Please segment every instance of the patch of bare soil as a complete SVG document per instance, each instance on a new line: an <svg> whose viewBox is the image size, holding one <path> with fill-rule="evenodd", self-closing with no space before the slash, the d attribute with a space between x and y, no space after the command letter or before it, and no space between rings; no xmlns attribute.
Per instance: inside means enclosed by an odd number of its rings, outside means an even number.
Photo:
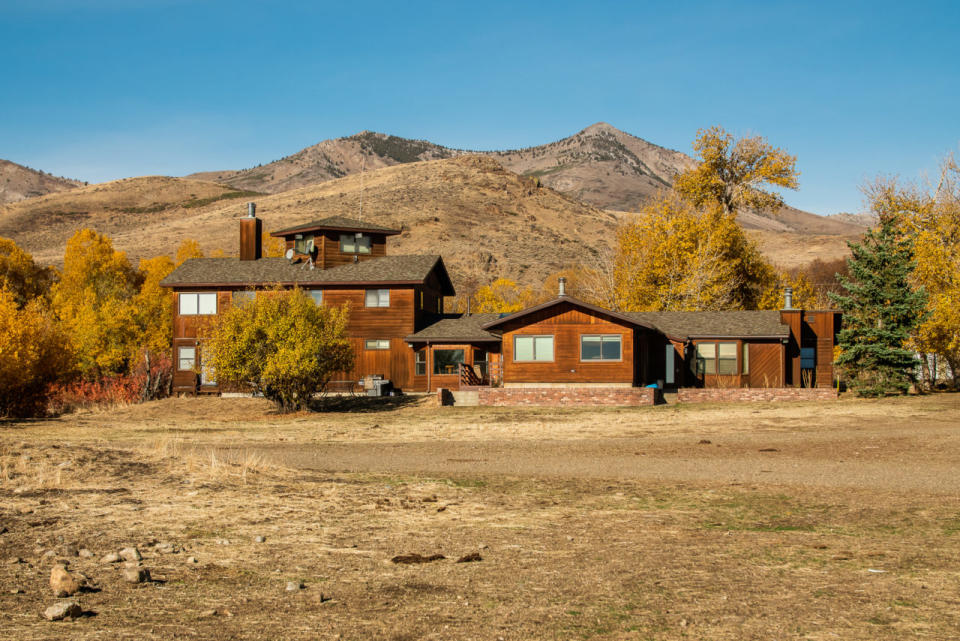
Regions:
<svg viewBox="0 0 960 641"><path fill-rule="evenodd" d="M956 466L957 405L949 396L870 403L840 402L820 411L817 406L669 408L665 411L452 411L416 406L332 415L273 416L266 405L250 399L179 399L109 412L79 414L54 421L0 425L0 630L10 639L421 639L953 639L960 628L960 501L956 493L889 487L872 481L846 487L722 478L686 480L588 474L578 464L554 475L463 472L477 454L449 456L436 422L477 446L527 447L532 468L537 444L618 446L624 438L642 438L658 457L713 461L789 456L795 465L833 461L827 436L836 424L863 448L911 421L917 435L889 440L890 448L927 448L902 460L883 448L869 459L889 471L939 450L939 464ZM430 458L449 459L439 473L296 469L272 463L265 448L292 443L306 450L322 446L336 428L340 444L385 447L408 428ZM58 558L89 579L90 589L74 596L85 614L73 621L48 622L40 614L56 600L47 581ZM152 580L133 584L122 579L124 563L106 563L100 557L136 545ZM426 563L392 563L395 557L433 559ZM754 441L743 417L756 416ZM648 433L625 437L624 430L643 428ZM498 436L478 435L481 422Z"/></svg>

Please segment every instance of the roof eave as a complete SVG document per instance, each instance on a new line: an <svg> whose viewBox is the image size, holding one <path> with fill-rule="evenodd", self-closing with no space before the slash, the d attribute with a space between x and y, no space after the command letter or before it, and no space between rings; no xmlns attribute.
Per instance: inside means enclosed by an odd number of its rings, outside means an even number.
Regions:
<svg viewBox="0 0 960 641"><path fill-rule="evenodd" d="M412 343L423 342L425 343L440 342L450 343L479 342L499 342L503 339L500 337L425 337L413 335L405 337L404 341Z"/></svg>
<svg viewBox="0 0 960 641"><path fill-rule="evenodd" d="M423 284L423 280L374 280L352 281L272 281L246 281L178 283L168 284L161 281L160 286L173 288L210 287L221 287L280 286L360 286L383 285L403 285L414 286Z"/></svg>
<svg viewBox="0 0 960 641"><path fill-rule="evenodd" d="M385 235L386 236L398 235L402 233L400 230L380 229L376 229L356 227L334 226L322 225L324 226L308 226L292 228L277 231L270 234L273 237L283 237L288 235L312 231L334 231L357 232Z"/></svg>

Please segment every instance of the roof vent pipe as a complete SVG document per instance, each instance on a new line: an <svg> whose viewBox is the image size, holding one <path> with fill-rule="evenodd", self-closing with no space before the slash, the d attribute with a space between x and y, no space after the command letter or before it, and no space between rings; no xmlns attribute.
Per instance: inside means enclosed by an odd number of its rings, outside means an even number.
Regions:
<svg viewBox="0 0 960 641"><path fill-rule="evenodd" d="M784 310L793 310L793 303L792 298L793 292L793 288L788 286L784 290Z"/></svg>
<svg viewBox="0 0 960 641"><path fill-rule="evenodd" d="M559 277L558 280L558 295L562 297L566 295L565 289L566 281L565 277Z"/></svg>
<svg viewBox="0 0 960 641"><path fill-rule="evenodd" d="M249 202L247 203L248 211L248 218L255 218L256 206L255 202Z"/></svg>

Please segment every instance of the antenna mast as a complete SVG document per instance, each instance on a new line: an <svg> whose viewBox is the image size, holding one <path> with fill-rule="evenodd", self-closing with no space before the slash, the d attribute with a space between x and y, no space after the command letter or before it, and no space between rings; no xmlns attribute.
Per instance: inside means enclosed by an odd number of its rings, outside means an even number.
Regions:
<svg viewBox="0 0 960 641"><path fill-rule="evenodd" d="M365 162L365 154L362 158L361 179L361 187L360 200L359 215L358 220L363 221L363 202L364 184Z"/></svg>

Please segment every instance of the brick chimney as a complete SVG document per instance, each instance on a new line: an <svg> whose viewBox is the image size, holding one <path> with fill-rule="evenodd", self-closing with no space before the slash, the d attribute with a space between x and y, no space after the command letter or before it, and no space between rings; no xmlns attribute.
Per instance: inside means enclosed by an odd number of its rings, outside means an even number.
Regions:
<svg viewBox="0 0 960 641"><path fill-rule="evenodd" d="M255 216L256 207L254 202L248 202L248 214L246 218L241 219L240 230L240 260L259 260L262 256L262 221Z"/></svg>

